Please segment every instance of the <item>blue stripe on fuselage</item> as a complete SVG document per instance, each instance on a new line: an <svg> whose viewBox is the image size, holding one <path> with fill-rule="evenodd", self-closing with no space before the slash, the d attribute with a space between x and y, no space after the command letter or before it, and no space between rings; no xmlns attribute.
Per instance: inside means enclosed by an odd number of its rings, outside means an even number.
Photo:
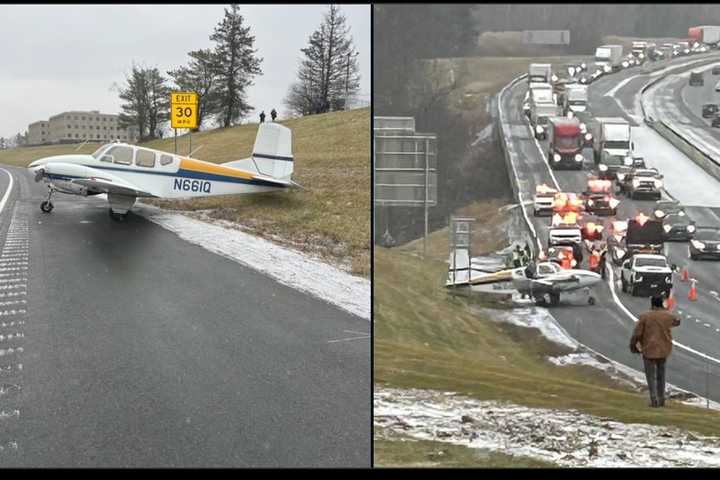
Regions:
<svg viewBox="0 0 720 480"><path fill-rule="evenodd" d="M140 171L114 167L98 166L82 165L90 168L139 174L149 174L176 177L219 181L229 183L235 183L274 187L277 188L285 188L289 186L282 183L277 183L269 181L256 179L244 179L216 174L206 173L180 169L176 173L147 170ZM86 177L71 177L74 178L88 178Z"/></svg>

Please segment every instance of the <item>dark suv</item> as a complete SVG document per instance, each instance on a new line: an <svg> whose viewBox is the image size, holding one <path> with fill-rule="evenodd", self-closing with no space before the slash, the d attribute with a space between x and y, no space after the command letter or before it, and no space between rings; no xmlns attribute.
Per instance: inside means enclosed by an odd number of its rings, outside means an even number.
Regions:
<svg viewBox="0 0 720 480"><path fill-rule="evenodd" d="M705 118L710 118L714 116L714 115L718 113L719 109L717 104L704 104L702 107L702 117Z"/></svg>
<svg viewBox="0 0 720 480"><path fill-rule="evenodd" d="M689 81L689 85L692 86L702 86L704 85L704 81L703 76L701 72L691 72Z"/></svg>

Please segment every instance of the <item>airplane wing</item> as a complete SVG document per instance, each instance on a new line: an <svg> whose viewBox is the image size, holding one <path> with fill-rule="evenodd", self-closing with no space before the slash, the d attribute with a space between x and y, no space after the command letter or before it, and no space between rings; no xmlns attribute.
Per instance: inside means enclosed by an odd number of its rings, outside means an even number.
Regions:
<svg viewBox="0 0 720 480"><path fill-rule="evenodd" d="M71 180L71 183L83 186L92 191L110 194L115 194L140 197L151 197L155 196L138 188L130 183L113 176L103 173L101 177L76 178Z"/></svg>

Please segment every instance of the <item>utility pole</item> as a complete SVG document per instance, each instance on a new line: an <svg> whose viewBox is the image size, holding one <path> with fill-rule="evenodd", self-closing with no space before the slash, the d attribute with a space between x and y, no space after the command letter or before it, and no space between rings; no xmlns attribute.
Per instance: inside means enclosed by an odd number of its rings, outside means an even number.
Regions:
<svg viewBox="0 0 720 480"><path fill-rule="evenodd" d="M347 53L346 77L345 100L344 110L347 110L348 99L349 93L349 79L350 61L351 55L356 57L360 54L356 50L355 52L351 51Z"/></svg>

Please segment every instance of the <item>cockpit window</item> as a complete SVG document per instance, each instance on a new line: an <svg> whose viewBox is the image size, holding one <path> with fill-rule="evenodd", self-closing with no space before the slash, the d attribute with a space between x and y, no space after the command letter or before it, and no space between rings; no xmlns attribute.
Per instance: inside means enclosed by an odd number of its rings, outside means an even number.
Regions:
<svg viewBox="0 0 720 480"><path fill-rule="evenodd" d="M125 165L129 165L132 163L133 155L133 148L126 146L115 146L108 150L107 154L112 155L114 163Z"/></svg>
<svg viewBox="0 0 720 480"><path fill-rule="evenodd" d="M173 158L172 156L163 154L160 158L160 164L164 166L165 165L171 164L173 162Z"/></svg>
<svg viewBox="0 0 720 480"><path fill-rule="evenodd" d="M151 168L155 166L155 153L151 151L142 149L138 149L136 153L136 157L135 164L138 166Z"/></svg>
<svg viewBox="0 0 720 480"><path fill-rule="evenodd" d="M101 155L104 151L110 144L105 144L96 150L92 155L95 159L99 159Z"/></svg>

